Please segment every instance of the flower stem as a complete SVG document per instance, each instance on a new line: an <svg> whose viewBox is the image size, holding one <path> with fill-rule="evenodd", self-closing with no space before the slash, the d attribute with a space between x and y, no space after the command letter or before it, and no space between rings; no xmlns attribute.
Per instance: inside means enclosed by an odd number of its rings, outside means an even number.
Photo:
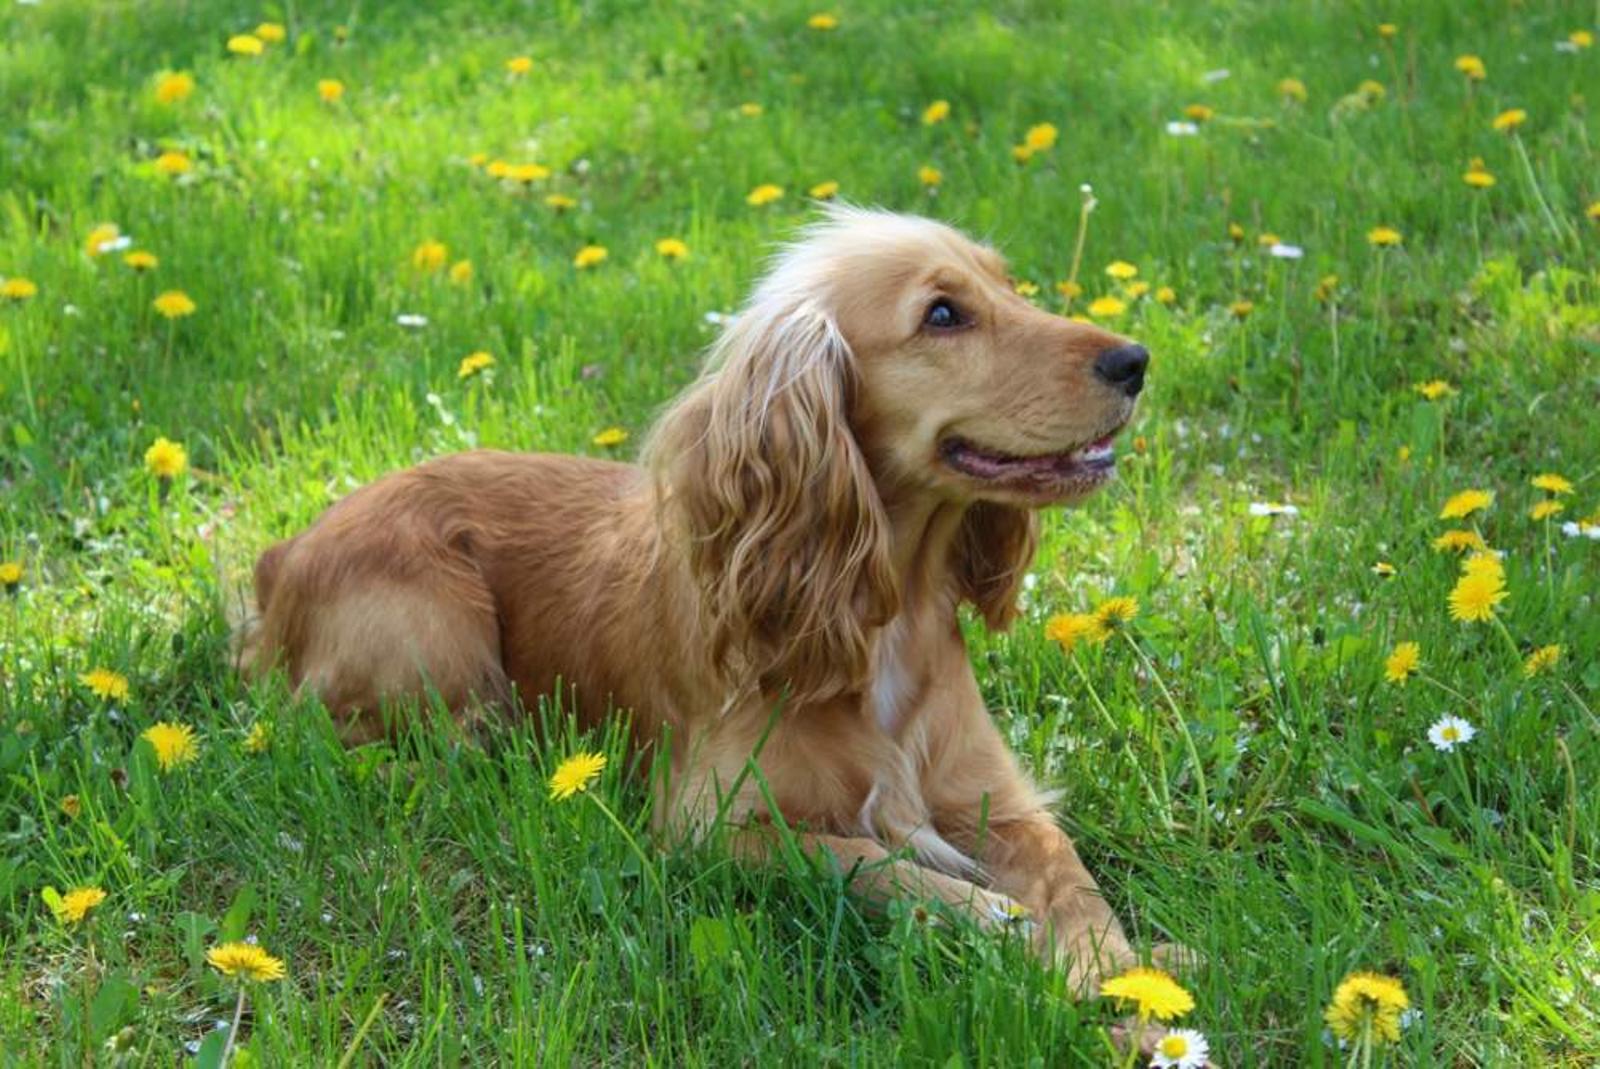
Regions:
<svg viewBox="0 0 1600 1069"><path fill-rule="evenodd" d="M221 1069L226 1069L229 1057L234 1048L245 1002L245 985L241 982L239 989L235 1010L218 1064Z"/></svg>
<svg viewBox="0 0 1600 1069"><path fill-rule="evenodd" d="M1162 814L1168 829L1172 824L1171 801L1165 790L1166 786L1165 765L1161 753L1157 749L1157 758L1161 773L1160 777L1161 791L1157 790L1138 761L1133 762L1134 768L1151 802ZM1069 654L1068 658L1073 665L1090 697L1092 704L1113 733L1118 731L1118 725L1101 699L1078 658Z"/></svg>
<svg viewBox="0 0 1600 1069"><path fill-rule="evenodd" d="M1123 630L1122 634L1156 684L1163 697L1184 742L1186 751L1193 767L1199 799L1200 816L1198 822L1203 847L1208 841L1212 818L1207 781L1201 759L1186 721L1153 661L1128 632Z"/></svg>
<svg viewBox="0 0 1600 1069"><path fill-rule="evenodd" d="M595 794L586 792L586 794L621 834L639 861L642 869L648 875L665 908L666 898L664 888L651 860L644 852L633 835L604 802Z"/></svg>

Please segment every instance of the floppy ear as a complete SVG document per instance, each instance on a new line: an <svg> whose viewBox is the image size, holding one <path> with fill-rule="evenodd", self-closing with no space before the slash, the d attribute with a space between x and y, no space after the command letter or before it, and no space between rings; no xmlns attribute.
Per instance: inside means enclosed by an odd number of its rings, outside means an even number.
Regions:
<svg viewBox="0 0 1600 1069"><path fill-rule="evenodd" d="M991 629L1006 629L1017 616L1016 603L1023 577L1035 554L1038 540L1038 519L1033 511L980 501L965 512L953 549L952 565L962 598L973 603Z"/></svg>
<svg viewBox="0 0 1600 1069"><path fill-rule="evenodd" d="M889 555L888 525L881 501L846 418L855 380L850 350L830 317L812 303L769 300L746 309L719 340L703 379L663 417L648 449L671 523L681 531L715 663L775 693L787 686L792 705L825 698L862 687L869 669L871 631L892 617L897 598Z"/></svg>

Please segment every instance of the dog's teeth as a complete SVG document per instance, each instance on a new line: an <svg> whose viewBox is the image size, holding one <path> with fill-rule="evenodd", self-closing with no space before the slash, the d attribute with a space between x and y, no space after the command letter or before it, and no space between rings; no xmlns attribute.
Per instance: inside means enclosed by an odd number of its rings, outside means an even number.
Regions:
<svg viewBox="0 0 1600 1069"><path fill-rule="evenodd" d="M1108 445L1098 445L1079 450L1074 456L1079 459L1091 462L1098 462L1110 459L1113 455L1113 448Z"/></svg>

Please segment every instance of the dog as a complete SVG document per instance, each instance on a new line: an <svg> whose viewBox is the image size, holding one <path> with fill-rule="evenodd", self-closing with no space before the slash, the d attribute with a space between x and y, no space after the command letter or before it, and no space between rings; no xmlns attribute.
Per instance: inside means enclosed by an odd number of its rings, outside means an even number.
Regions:
<svg viewBox="0 0 1600 1069"><path fill-rule="evenodd" d="M1144 383L1149 353L1124 337L1040 310L1015 292L1001 256L944 224L913 216L838 206L778 255L744 307L713 345L703 373L655 422L638 466L570 456L477 451L435 459L365 486L329 508L309 529L266 550L254 570L255 616L243 632L239 665L250 676L283 669L293 685L320 698L352 745L389 733L397 701L433 698L464 718L571 687L584 725L625 709L637 745L660 745L669 763L657 818L691 835L723 815L739 855L760 859L778 849L777 820L869 897L937 901L994 930L1025 918L1035 947L1079 990L1136 959L1122 928L1039 789L1022 772L985 709L959 626L958 607L967 603L990 628L1006 628L1037 544L1037 509L1081 501L1114 477L1113 437L1129 422Z"/></svg>

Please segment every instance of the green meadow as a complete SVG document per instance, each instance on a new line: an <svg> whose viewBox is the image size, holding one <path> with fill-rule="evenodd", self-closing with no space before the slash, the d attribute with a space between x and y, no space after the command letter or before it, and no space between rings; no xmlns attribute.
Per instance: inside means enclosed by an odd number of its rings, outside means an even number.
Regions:
<svg viewBox="0 0 1600 1069"><path fill-rule="evenodd" d="M479 446L628 458L778 245L819 215L814 196L928 214L994 242L1033 301L1139 338L1154 361L1115 485L1079 509L1049 513L1020 623L1006 635L964 625L986 699L1140 945L1181 940L1204 958L1180 976L1217 1065L1591 1066L1600 1062L1600 193L1600 9L1583 2L994 2L652 5L618 0L0 2L0 1066L175 1065L318 1065L1119 1065L1107 1032L1127 1007L1077 999L1023 945L903 905L876 911L806 860L745 868L715 841L687 848L652 840L646 775L615 737L580 736L555 701L470 737L436 714L393 743L342 749L323 710L276 681L248 687L230 669L228 634L256 555L368 479L433 456ZM1363 970L1397 980L1409 1005L1390 1036L1342 1041L1323 1017L1341 980ZM241 981L208 963L208 951L245 938L284 963L282 978ZM580 748L611 757L589 792L552 801L547 777ZM1137 616L1106 639L1073 623L1113 596L1137 599Z"/></svg>

